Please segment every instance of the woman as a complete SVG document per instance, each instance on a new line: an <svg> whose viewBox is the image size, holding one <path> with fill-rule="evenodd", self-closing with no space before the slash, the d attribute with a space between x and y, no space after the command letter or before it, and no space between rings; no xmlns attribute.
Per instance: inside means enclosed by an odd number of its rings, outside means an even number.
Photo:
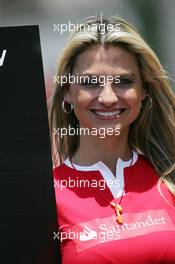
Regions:
<svg viewBox="0 0 175 264"><path fill-rule="evenodd" d="M175 99L166 74L156 55L132 26L122 19L113 17L106 19L92 17L85 20L70 38L64 50L59 64L52 101L50 121L53 138L53 150L54 161L57 157L55 153L59 154L61 165L55 167L54 173L55 190L62 258L62 264L74 263L175 263L175 209L174 203L175 185Z"/></svg>

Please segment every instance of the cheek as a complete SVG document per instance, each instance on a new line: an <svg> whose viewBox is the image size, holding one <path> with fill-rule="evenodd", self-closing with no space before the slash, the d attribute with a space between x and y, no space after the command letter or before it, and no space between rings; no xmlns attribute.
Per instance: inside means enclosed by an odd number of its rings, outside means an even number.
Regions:
<svg viewBox="0 0 175 264"><path fill-rule="evenodd" d="M89 93L85 91L77 89L77 90L74 94L73 98L73 102L75 110L80 111L81 109L81 111L87 107L92 101L93 100L93 96Z"/></svg>
<svg viewBox="0 0 175 264"><path fill-rule="evenodd" d="M126 91L123 95L123 100L127 103L130 108L140 108L141 104L141 93L137 91L134 89Z"/></svg>

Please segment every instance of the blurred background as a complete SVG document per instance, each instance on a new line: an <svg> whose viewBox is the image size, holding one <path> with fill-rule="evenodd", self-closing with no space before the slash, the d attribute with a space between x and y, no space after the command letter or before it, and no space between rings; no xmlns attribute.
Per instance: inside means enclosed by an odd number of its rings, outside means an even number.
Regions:
<svg viewBox="0 0 175 264"><path fill-rule="evenodd" d="M47 96L49 95L53 86L53 78L56 67L56 63L60 53L65 44L70 32L65 32L62 34L57 30L54 31L55 27L54 25L71 23L76 24L80 23L86 16L99 15L103 12L103 16L110 16L117 15L123 17L136 26L136 27L155 52L156 52L165 68L168 72L171 78L175 79L175 18L174 14L175 8L175 0L128 0L90 0L86 1L80 0L75 0L71 1L65 0L0 0L0 27L5 26L32 25L39 25L45 79ZM173 81L171 85L175 86Z"/></svg>

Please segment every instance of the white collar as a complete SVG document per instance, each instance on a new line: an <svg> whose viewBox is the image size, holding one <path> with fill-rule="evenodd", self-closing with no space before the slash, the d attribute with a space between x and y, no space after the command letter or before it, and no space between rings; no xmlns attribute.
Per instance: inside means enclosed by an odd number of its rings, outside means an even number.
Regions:
<svg viewBox="0 0 175 264"><path fill-rule="evenodd" d="M99 170L101 166L103 166L107 167L102 161L98 161L98 162L91 165L86 166L82 165L78 165L73 163L73 165L77 170L84 171L94 171ZM118 167L122 166L123 168L134 165L136 162L138 158L138 153L136 151L132 151L133 156L132 160L133 158L132 164L129 163L131 163L131 159L127 161L124 161L120 158L118 158L117 162L116 167ZM73 168L69 158L67 158L64 162L66 165L72 168Z"/></svg>
<svg viewBox="0 0 175 264"><path fill-rule="evenodd" d="M77 170L84 171L99 171L106 182L106 183L112 180L113 184L108 185L109 188L115 199L116 198L121 197L122 193L123 195L124 183L124 168L134 165L138 159L138 154L136 151L132 151L133 155L132 159L128 160L129 161L124 161L120 158L118 158L116 165L116 176L115 178L112 172L102 161L98 161L98 162L92 165L86 166L78 165L73 163L73 165ZM64 162L67 166L73 168L69 158L67 158ZM132 165L131 163L132 160Z"/></svg>

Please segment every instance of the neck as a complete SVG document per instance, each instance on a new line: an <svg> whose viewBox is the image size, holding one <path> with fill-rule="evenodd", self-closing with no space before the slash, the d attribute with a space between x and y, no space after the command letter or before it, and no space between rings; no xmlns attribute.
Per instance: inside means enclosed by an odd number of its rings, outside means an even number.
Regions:
<svg viewBox="0 0 175 264"><path fill-rule="evenodd" d="M73 158L74 162L80 165L91 165L98 162L98 161L102 161L104 163L113 170L115 167L117 159L120 158L126 161L130 159L131 157L131 152L130 148L128 144L128 131L124 132L123 132L118 136L110 136L103 138L96 137L91 135L92 136L86 135L88 136L80 136L80 142L79 147L76 153Z"/></svg>

